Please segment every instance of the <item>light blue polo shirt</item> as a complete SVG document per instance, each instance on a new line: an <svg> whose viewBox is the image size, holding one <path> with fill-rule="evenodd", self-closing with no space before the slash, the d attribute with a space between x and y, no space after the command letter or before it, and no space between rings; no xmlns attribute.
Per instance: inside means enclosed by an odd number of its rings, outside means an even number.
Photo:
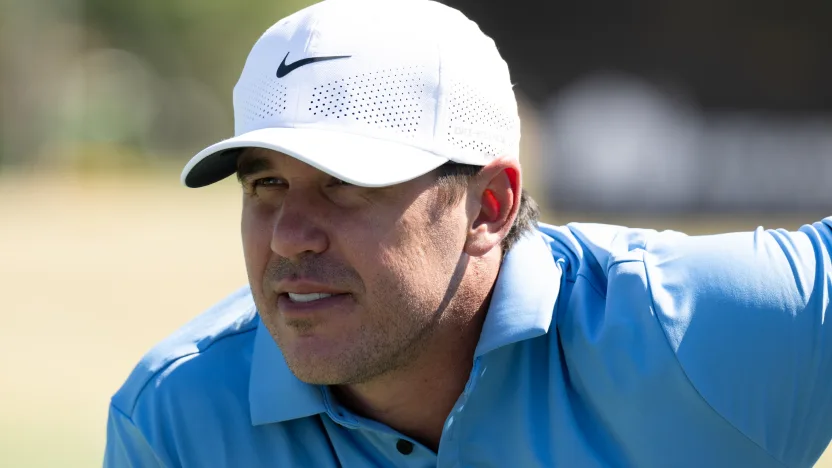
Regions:
<svg viewBox="0 0 832 468"><path fill-rule="evenodd" d="M105 463L107 467L627 467L811 467L832 438L832 326L826 322L832 288L832 217L796 232L766 231L695 237L676 233L582 224L559 227L544 225L523 239L507 254L498 278L466 388L446 420L438 453L383 425L350 413L333 400L326 388L304 384L290 373L276 344L261 323L247 288L235 293L149 351L111 401Z"/></svg>

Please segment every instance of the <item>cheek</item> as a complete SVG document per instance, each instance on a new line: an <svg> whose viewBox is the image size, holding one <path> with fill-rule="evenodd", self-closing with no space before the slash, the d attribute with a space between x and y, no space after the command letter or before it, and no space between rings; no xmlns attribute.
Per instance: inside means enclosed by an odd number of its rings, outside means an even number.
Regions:
<svg viewBox="0 0 832 468"><path fill-rule="evenodd" d="M406 242L406 229L394 212L385 217L380 211L366 215L342 213L332 213L330 217L330 255L341 257L343 262L358 272L373 302L385 297L389 300L397 293L408 289L406 285L411 279L412 269L422 261L414 246Z"/></svg>
<svg viewBox="0 0 832 468"><path fill-rule="evenodd" d="M260 288L264 272L271 255L271 230L269 220L264 216L244 206L241 221L241 234L242 244L246 268L252 288Z"/></svg>
<svg viewBox="0 0 832 468"><path fill-rule="evenodd" d="M421 210L412 210L416 212L406 212L386 231L386 235L373 245L375 255L363 261L374 260L383 271L378 276L384 276L387 289L395 289L411 298L417 297L432 304L443 297L459 260L464 242L464 224L453 211L438 219L428 220Z"/></svg>
<svg viewBox="0 0 832 468"><path fill-rule="evenodd" d="M399 240L398 248L408 253L409 257L420 260L420 264L427 264L426 267L452 264L456 264L464 242L465 224L461 216L459 207L445 209L433 207L436 202L425 202L425 206L417 206L403 214L396 229Z"/></svg>

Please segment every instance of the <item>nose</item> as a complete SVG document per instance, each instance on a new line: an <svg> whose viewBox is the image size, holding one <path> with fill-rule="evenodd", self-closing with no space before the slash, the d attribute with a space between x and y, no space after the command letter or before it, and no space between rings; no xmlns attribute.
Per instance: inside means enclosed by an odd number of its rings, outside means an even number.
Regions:
<svg viewBox="0 0 832 468"><path fill-rule="evenodd" d="M271 248L273 252L285 258L293 259L307 253L322 253L328 248L329 240L321 220L327 219L323 212L323 207L315 201L316 197L307 192L295 191L290 189L284 199L275 219L271 239Z"/></svg>

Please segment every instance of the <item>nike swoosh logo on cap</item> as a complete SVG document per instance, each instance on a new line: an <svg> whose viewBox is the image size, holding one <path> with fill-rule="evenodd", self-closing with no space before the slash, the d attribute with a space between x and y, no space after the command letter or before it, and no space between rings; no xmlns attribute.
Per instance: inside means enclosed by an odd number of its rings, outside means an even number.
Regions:
<svg viewBox="0 0 832 468"><path fill-rule="evenodd" d="M287 53L277 70L276 74L277 78L281 78L287 75L296 69L303 66L316 62L348 58L352 56L332 56L312 57L301 59L287 65L285 60L288 58L289 52Z"/></svg>

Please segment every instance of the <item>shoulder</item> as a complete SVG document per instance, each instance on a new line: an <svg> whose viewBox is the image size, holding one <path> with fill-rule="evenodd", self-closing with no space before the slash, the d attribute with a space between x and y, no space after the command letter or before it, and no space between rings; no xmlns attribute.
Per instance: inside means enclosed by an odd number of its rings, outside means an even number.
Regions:
<svg viewBox="0 0 832 468"><path fill-rule="evenodd" d="M128 417L133 418L142 401L156 406L164 401L192 399L200 394L207 398L210 391L229 391L234 394L247 392L248 378L255 332L259 321L249 287L244 287L225 298L152 348L139 362L121 387L112 398L111 404ZM216 382L223 382L219 387Z"/></svg>
<svg viewBox="0 0 832 468"><path fill-rule="evenodd" d="M631 303L634 294L641 298L640 305L656 309L659 317L678 315L677 307L685 306L687 321L692 319L694 310L724 310L728 307L752 309L768 306L783 310L799 309L809 300L816 276L817 249L807 232L790 232L758 228L754 231L692 236L680 232L630 228L609 225L573 223L563 227L541 225L541 232L549 241L554 256L563 258L565 280L576 285L576 291L598 296L599 300ZM723 314L713 317L722 321L728 317Z"/></svg>
<svg viewBox="0 0 832 468"><path fill-rule="evenodd" d="M554 226L540 223L539 230L549 244L553 256L562 258L565 278L568 282L585 281L604 295L610 271L622 263L643 261L643 255L649 245L663 238L665 242L687 237L684 233L672 231L657 232L651 229L637 229L613 225L582 223L571 223L565 226Z"/></svg>

